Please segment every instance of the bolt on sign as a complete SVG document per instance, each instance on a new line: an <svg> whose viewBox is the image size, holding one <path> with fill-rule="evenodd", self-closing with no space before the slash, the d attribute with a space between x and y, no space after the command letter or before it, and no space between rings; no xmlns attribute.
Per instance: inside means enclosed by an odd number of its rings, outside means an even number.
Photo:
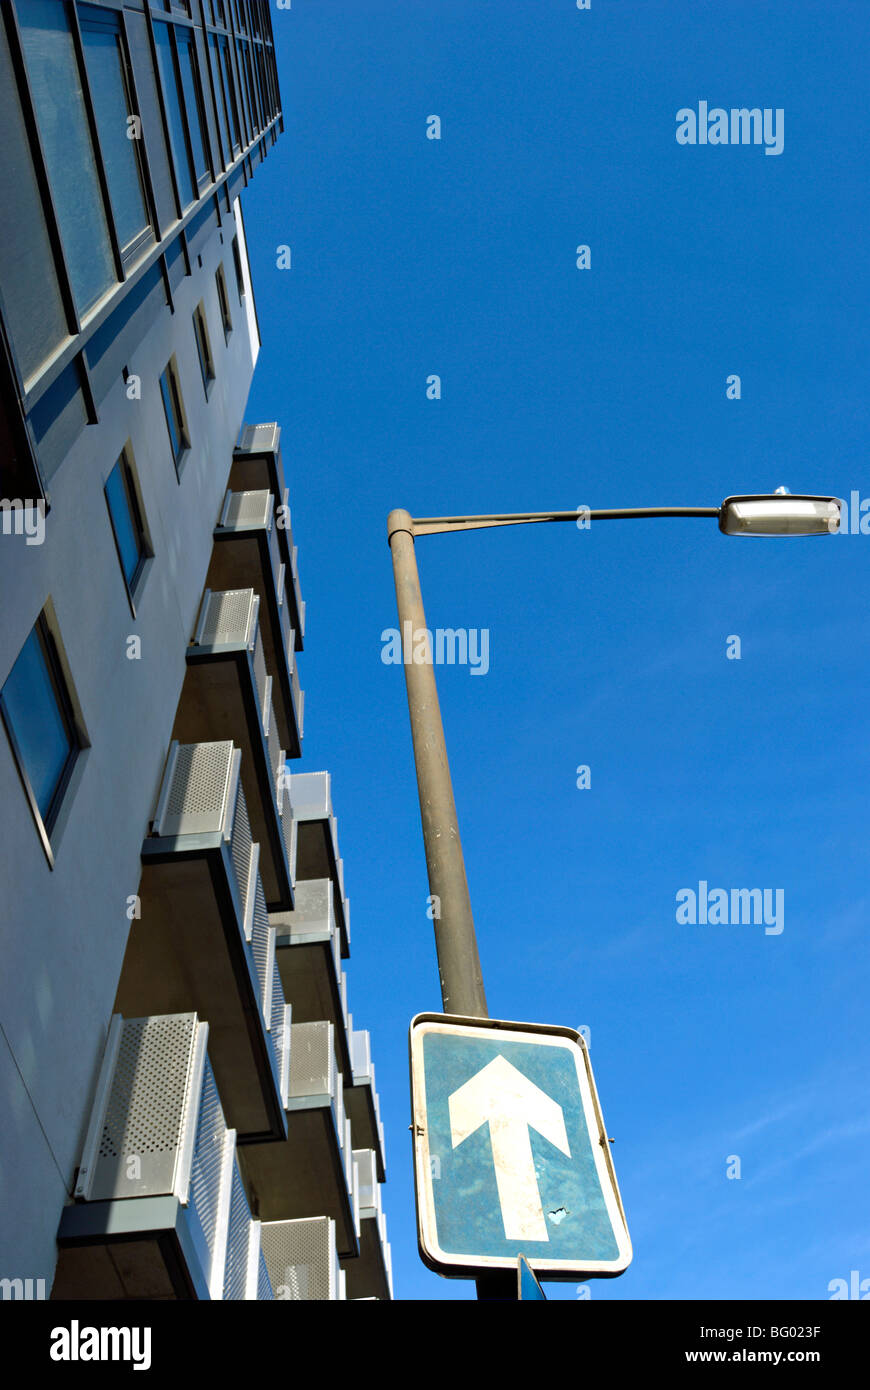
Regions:
<svg viewBox="0 0 870 1390"><path fill-rule="evenodd" d="M449 1277L473 1277L486 1270L515 1270L522 1254L537 1277L554 1280L622 1274L632 1258L631 1246L585 1040L570 1028L421 1013L412 1022L409 1036L419 1248L423 1261L433 1270Z"/></svg>

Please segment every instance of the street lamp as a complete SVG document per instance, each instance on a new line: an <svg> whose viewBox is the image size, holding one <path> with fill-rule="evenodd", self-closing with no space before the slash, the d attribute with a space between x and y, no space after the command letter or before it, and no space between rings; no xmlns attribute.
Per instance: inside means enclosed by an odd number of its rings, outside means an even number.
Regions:
<svg viewBox="0 0 870 1390"><path fill-rule="evenodd" d="M413 519L406 510L391 510L388 519L388 539L392 555L428 877L434 908L433 916L444 1013L469 1017L489 1018L487 1008L431 653L420 660L419 635L427 632L415 552L415 540L418 536L532 523L643 519L674 517L716 518L723 534L738 536L784 536L834 534L839 526L841 502L838 498L790 494L783 488L775 493L733 496L714 508L649 508L506 514Z"/></svg>

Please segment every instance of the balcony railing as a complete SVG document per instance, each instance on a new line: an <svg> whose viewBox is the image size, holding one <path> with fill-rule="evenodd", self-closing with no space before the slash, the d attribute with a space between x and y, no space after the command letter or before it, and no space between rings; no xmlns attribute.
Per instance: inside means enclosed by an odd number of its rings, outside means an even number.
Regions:
<svg viewBox="0 0 870 1390"><path fill-rule="evenodd" d="M75 1188L77 1204L64 1209L57 1241L61 1251L53 1298L122 1298L267 1299L273 1296L260 1248L260 1224L252 1219L235 1154L235 1132L227 1126L207 1048L209 1027L193 1013L125 1019L116 1014L111 1024Z"/></svg>
<svg viewBox="0 0 870 1390"><path fill-rule="evenodd" d="M345 1088L345 1106L352 1125L355 1147L373 1150L376 1156L378 1172L378 1181L383 1182L385 1177L384 1129L380 1114L379 1098L375 1083L375 1069L371 1054L370 1036L367 1030L353 1029L352 1016L349 1016L349 1039L352 1068L352 1084Z"/></svg>
<svg viewBox="0 0 870 1390"><path fill-rule="evenodd" d="M285 997L292 1006L294 1022L298 1024L327 1020L333 1024L336 1053L346 1087L354 1084L347 1023L345 974L341 967L340 934L334 911L334 886L331 878L299 880L296 886L295 908L292 912L270 913L270 923L276 932L277 956Z"/></svg>
<svg viewBox="0 0 870 1390"><path fill-rule="evenodd" d="M349 905L344 892L343 865L338 849L337 822L332 810L330 773L325 771L290 775L290 796L297 825L296 881L329 878L333 881L335 914L339 927L342 957L350 954L350 920Z"/></svg>
<svg viewBox="0 0 870 1390"><path fill-rule="evenodd" d="M115 1006L126 1015L166 1013L195 1009L212 1027L211 1055L225 1110L242 1143L286 1136L285 1108L288 1080L280 1009L284 1002L277 970L264 977L262 963L273 948L259 873L259 847L252 837L240 772L240 753L230 741L171 746L150 836L143 842L139 913L132 924Z"/></svg>
<svg viewBox="0 0 870 1390"><path fill-rule="evenodd" d="M285 1142L248 1145L241 1154L245 1173L256 1195L259 1215L266 1222L327 1215L335 1221L337 1247L341 1257L354 1257L358 1250L358 1222L348 1120L344 1109L342 1080L335 1060L334 1029L330 1022L314 1022L291 1026L289 1093L287 1107L287 1136Z"/></svg>
<svg viewBox="0 0 870 1390"><path fill-rule="evenodd" d="M356 1168L360 1218L361 1222L360 1253L357 1259L344 1261L343 1266L347 1276L347 1294L350 1299L376 1298L384 1300L392 1298L391 1255L386 1233L386 1221L382 1208L376 1156L370 1149L354 1150L353 1158Z"/></svg>
<svg viewBox="0 0 870 1390"><path fill-rule="evenodd" d="M292 876L279 800L278 778L284 767L284 753L279 740L276 715L272 707L273 679L267 672L259 621L261 602L253 588L214 592L206 588L195 633L186 655L187 670L172 735L182 743L231 739L242 752L241 775L254 839L261 845L260 872L268 906L274 909L293 907Z"/></svg>
<svg viewBox="0 0 870 1390"><path fill-rule="evenodd" d="M284 472L280 449L280 429L277 423L246 425L242 431L240 443L234 453L229 485L233 491L248 491L269 489L273 494L282 560L286 568L290 626L295 630L295 648L302 651L305 625L305 605L301 597L298 569L298 549L294 543Z"/></svg>
<svg viewBox="0 0 870 1390"><path fill-rule="evenodd" d="M289 757L298 757L301 751L303 699L295 666L295 637L287 593L272 491L264 490L227 492L219 521L214 532L214 545L206 583L214 591L252 587L261 599L259 619L266 665L277 683L272 697L277 715L280 740Z"/></svg>
<svg viewBox="0 0 870 1390"><path fill-rule="evenodd" d="M344 1298L344 1276L340 1266L336 1247L335 1222L326 1216L314 1218L262 1223L262 1246L269 1275L276 1299L292 1301L336 1301Z"/></svg>

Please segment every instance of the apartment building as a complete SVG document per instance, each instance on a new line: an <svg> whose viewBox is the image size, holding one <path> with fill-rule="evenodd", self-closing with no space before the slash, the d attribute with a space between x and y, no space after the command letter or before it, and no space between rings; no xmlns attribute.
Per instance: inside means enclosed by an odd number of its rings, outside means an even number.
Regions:
<svg viewBox="0 0 870 1390"><path fill-rule="evenodd" d="M383 1143L368 1033L354 1027L347 996L350 919L329 774L293 772L302 750L304 702L297 665L306 619L278 425L243 425L260 343L241 204L247 185L283 129L269 8L265 0L19 0L3 5L0 32L3 203L0 207L0 299L3 450L0 454L0 1088L0 1280L53 1290L54 1298L390 1298L390 1256L381 1201Z"/></svg>

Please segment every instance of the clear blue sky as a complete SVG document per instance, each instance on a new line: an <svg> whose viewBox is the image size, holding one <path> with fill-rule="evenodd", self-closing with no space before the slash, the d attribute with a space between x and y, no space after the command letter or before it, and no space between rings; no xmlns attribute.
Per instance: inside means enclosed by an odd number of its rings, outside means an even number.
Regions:
<svg viewBox="0 0 870 1390"><path fill-rule="evenodd" d="M272 10L287 131L255 178L245 209L263 346L247 418L279 421L309 623L300 668L307 704L303 770L330 769L352 914L350 1003L356 1024L371 1029L387 1138L386 1207L398 1298L470 1298L474 1288L430 1274L417 1259L410 1155L407 1026L415 1012L441 1009L402 669L381 662L381 632L397 621L384 521L395 505L419 515L646 505L716 506L726 495L777 488L870 498L867 463L867 1L594 0L588 13L569 0L294 0L291 11ZM591 1055L636 1254L624 1277L592 1283L592 1299L827 1298L831 1279L870 1275L867 954L870 869L867 828L870 535L772 541L725 539L712 520L524 528L420 540L417 549L430 627L489 629L490 671L444 666L437 675L491 1014L591 1029ZM675 113L698 105L784 109L784 147L678 145ZM699 884L784 890L784 927L677 924L676 893ZM726 400L726 377L740 374L742 399ZM575 247L591 246L591 270L577 270ZM441 116L442 140L425 138L429 115ZM442 399L426 399L429 375L442 377ZM292 270L276 268L278 246L291 246ZM741 1157L741 1179L726 1179L728 1155ZM578 764L590 765L591 788L576 788ZM730 636L740 636L740 660L725 656Z"/></svg>

